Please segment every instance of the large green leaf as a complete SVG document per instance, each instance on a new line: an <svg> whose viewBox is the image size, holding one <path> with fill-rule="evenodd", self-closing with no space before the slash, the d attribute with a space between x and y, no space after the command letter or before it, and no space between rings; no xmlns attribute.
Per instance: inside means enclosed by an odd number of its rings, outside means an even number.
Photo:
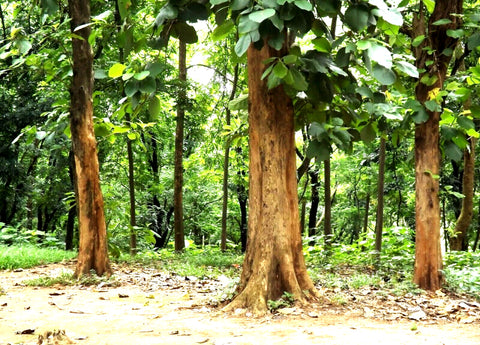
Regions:
<svg viewBox="0 0 480 345"><path fill-rule="evenodd" d="M327 15L333 15L337 14L340 10L341 6L341 0L315 0L318 10L322 12Z"/></svg>
<svg viewBox="0 0 480 345"><path fill-rule="evenodd" d="M260 23L269 18L275 15L276 11L274 9L268 8L269 9L265 9L258 11L253 12L248 15L248 18L252 21L258 23Z"/></svg>
<svg viewBox="0 0 480 345"><path fill-rule="evenodd" d="M250 45L251 41L250 35L248 34L241 36L239 40L237 42L235 46L235 52L239 57L244 55L248 49Z"/></svg>
<svg viewBox="0 0 480 345"><path fill-rule="evenodd" d="M204 20L208 19L209 15L208 9L203 4L196 2L190 2L183 10L179 15L179 19L182 20L190 22L196 22L199 20Z"/></svg>
<svg viewBox="0 0 480 345"><path fill-rule="evenodd" d="M111 78L116 78L121 76L126 67L126 66L120 63L116 63L109 69L108 76Z"/></svg>
<svg viewBox="0 0 480 345"><path fill-rule="evenodd" d="M154 78L149 76L144 79L140 81L140 90L145 93L149 94L155 91L156 91L156 82Z"/></svg>
<svg viewBox="0 0 480 345"><path fill-rule="evenodd" d="M149 98L149 103L148 107L149 115L149 121L156 121L160 112L160 101L158 97L159 96L154 95L153 96Z"/></svg>
<svg viewBox="0 0 480 345"><path fill-rule="evenodd" d="M467 117L463 116L459 116L457 119L457 121L458 125L464 129L464 130L475 129L475 124L472 120Z"/></svg>
<svg viewBox="0 0 480 345"><path fill-rule="evenodd" d="M259 26L259 23L254 21L250 19L248 15L244 15L239 18L238 30L239 34L247 33L258 30Z"/></svg>
<svg viewBox="0 0 480 345"><path fill-rule="evenodd" d="M367 144L368 144L373 141L376 137L376 132L372 124L370 123L361 129L360 134L362 141L363 141Z"/></svg>
<svg viewBox="0 0 480 345"><path fill-rule="evenodd" d="M177 22L174 26L173 34L181 40L188 44L192 44L197 42L198 41L198 37L196 31L194 27L184 22Z"/></svg>
<svg viewBox="0 0 480 345"><path fill-rule="evenodd" d="M462 160L463 156L463 152L462 151L456 144L452 142L447 142L444 148L444 152L447 157L453 160L458 162L458 161Z"/></svg>
<svg viewBox="0 0 480 345"><path fill-rule="evenodd" d="M310 11L313 9L312 4L307 0L294 0L293 3L299 8L303 10Z"/></svg>
<svg viewBox="0 0 480 345"><path fill-rule="evenodd" d="M405 61L399 60L401 61L395 61L395 65L397 69L398 69L404 73L414 78L418 78L419 77L419 73L416 67L412 64L406 61Z"/></svg>
<svg viewBox="0 0 480 345"><path fill-rule="evenodd" d="M229 19L215 29L212 34L212 40L214 41L218 41L224 39L228 34L232 32L235 26L232 20L230 19Z"/></svg>
<svg viewBox="0 0 480 345"><path fill-rule="evenodd" d="M177 18L178 14L178 9L169 2L160 10L160 11L155 20L155 27L159 27L163 25L166 20L173 19Z"/></svg>
<svg viewBox="0 0 480 345"><path fill-rule="evenodd" d="M312 41L313 44L316 50L323 53L330 53L330 52L332 49L330 42L324 37L318 37L313 40Z"/></svg>
<svg viewBox="0 0 480 345"><path fill-rule="evenodd" d="M370 46L367 50L368 55L371 60L377 62L377 64L381 65L387 69L391 69L392 65L392 57L390 51L385 47L384 46L373 41L370 41L371 45Z"/></svg>
<svg viewBox="0 0 480 345"><path fill-rule="evenodd" d="M396 80L396 74L390 69L378 64L373 65L373 74L374 78L378 80L382 85L389 85L393 84Z"/></svg>
<svg viewBox="0 0 480 345"><path fill-rule="evenodd" d="M367 27L369 18L369 12L368 7L361 4L352 4L346 11L344 16L345 24L349 27L354 31L358 32L362 30Z"/></svg>
<svg viewBox="0 0 480 345"><path fill-rule="evenodd" d="M308 145L307 152L306 151L307 156L311 158L315 158L320 161L322 161L327 160L330 156L330 149L329 145L325 143L325 141L320 142L316 140L312 140Z"/></svg>

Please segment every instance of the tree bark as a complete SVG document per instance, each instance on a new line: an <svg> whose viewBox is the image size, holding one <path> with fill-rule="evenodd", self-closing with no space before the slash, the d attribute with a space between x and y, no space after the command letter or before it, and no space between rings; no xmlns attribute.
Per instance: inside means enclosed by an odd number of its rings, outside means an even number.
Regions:
<svg viewBox="0 0 480 345"><path fill-rule="evenodd" d="M469 148L465 149L464 156L464 167L462 185L462 192L464 195L462 202L461 212L457 220L454 231L454 236L450 238L450 249L456 251L464 251L468 250L467 231L472 219L473 215L474 180L475 172L475 153L476 139L472 137L469 140Z"/></svg>
<svg viewBox="0 0 480 345"><path fill-rule="evenodd" d="M222 214L222 218L221 241L221 250L226 251L227 232L228 192L229 163L230 146L230 142L227 138L225 145L225 149L223 170L223 187L222 185L223 193ZM229 98L230 101L235 98L239 72L238 64L236 64L234 68L234 77L232 85L232 89ZM226 109L226 125L229 126L231 122L231 112L228 106Z"/></svg>
<svg viewBox="0 0 480 345"><path fill-rule="evenodd" d="M441 288L443 281L442 270L443 266L441 253L440 238L439 176L440 170L439 127L440 112L427 110L429 117L428 121L415 125L415 154L416 204L415 208L416 230L416 243L414 277L414 281L420 288L433 291ZM415 37L425 35L424 42L414 49L417 69L426 71L420 75L420 79L425 76L437 79L430 86L419 81L415 91L417 100L423 104L432 99L431 94L442 89L451 57L451 54L441 54L447 49L454 50L457 40L447 35L447 30L457 28L460 23L460 17L451 14L462 14L463 6L463 0L448 1L444 0L435 2L435 8L428 21L428 31L424 13L423 3L420 4L420 12L414 16L413 29ZM441 19L451 19L451 23L444 25L434 25L433 23ZM426 63L433 60L431 64ZM432 50L435 54L431 55Z"/></svg>
<svg viewBox="0 0 480 345"><path fill-rule="evenodd" d="M182 251L185 247L183 213L183 151L185 107L186 93L185 89L186 75L186 43L179 39L179 80L181 84L178 93L176 127L175 147L174 188L174 225L175 251Z"/></svg>
<svg viewBox="0 0 480 345"><path fill-rule="evenodd" d="M299 215L297 189L293 107L291 99L285 93L281 85L269 91L265 80L260 80L265 68L263 61L271 57L287 54L287 48L277 51L265 44L262 49L257 51L252 44L247 51L249 95L249 140L250 148L249 211L247 248L237 297L225 308L230 311L239 308L247 308L257 315L267 312L267 302L281 297L284 292L292 293L298 302L304 302L311 298L315 298L318 294L307 272L302 251L302 243L299 228Z"/></svg>
<svg viewBox="0 0 480 345"><path fill-rule="evenodd" d="M329 249L332 243L332 236L333 238L331 223L331 211L332 207L331 188L331 172L330 157L324 161L324 209L325 207L324 216L324 234L325 240L324 238L326 248Z"/></svg>
<svg viewBox="0 0 480 345"><path fill-rule="evenodd" d="M90 25L75 31L78 26L90 23L90 5L89 0L69 0L69 7L71 19L71 31L84 39L72 38L73 52L73 77L70 92L71 96L70 117L70 122L76 173L76 196L80 237L79 242L79 251L78 260L74 276L89 275L92 269L99 275L112 274L108 256L103 197L100 187L99 174L99 167L96 143L93 126L93 105L92 101L93 83L93 58L91 48L88 42L88 38L90 34Z"/></svg>
<svg viewBox="0 0 480 345"><path fill-rule="evenodd" d="M375 251L377 256L376 260L378 265L379 264L382 247L383 222L384 200L384 191L385 169L386 143L386 139L384 137L380 137L379 160L379 168L377 184L377 207L376 214L375 237Z"/></svg>
<svg viewBox="0 0 480 345"><path fill-rule="evenodd" d="M311 237L316 235L317 231L316 222L317 224L317 217L318 209L320 201L319 190L319 184L318 171L316 165L309 171L309 175L311 179L311 205L309 214L308 227L308 236Z"/></svg>

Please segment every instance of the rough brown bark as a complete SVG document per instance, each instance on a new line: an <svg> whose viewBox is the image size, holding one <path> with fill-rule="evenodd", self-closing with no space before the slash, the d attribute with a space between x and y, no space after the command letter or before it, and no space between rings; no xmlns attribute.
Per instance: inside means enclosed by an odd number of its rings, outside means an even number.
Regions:
<svg viewBox="0 0 480 345"><path fill-rule="evenodd" d="M179 80L181 84L179 90L177 104L177 109L175 147L174 188L174 225L175 251L182 251L185 247L183 213L183 151L184 129L184 123L185 111L184 111L186 95L184 82L186 82L186 43L180 39L179 44Z"/></svg>
<svg viewBox="0 0 480 345"><path fill-rule="evenodd" d="M302 243L299 228L299 215L297 190L293 108L292 102L280 86L269 91L265 81L260 80L265 67L263 61L274 56L280 56L286 53L286 49L279 52L265 44L260 51L251 46L248 50L249 111L250 169L248 238L247 249L237 296L225 309L234 310L238 308L247 308L257 315L266 313L268 300L275 300L281 297L284 292L292 293L299 302L303 302L318 295L307 272L302 251Z"/></svg>
<svg viewBox="0 0 480 345"><path fill-rule="evenodd" d="M439 127L440 111L427 111L429 118L426 122L416 125L415 132L415 167L416 189L416 243L414 277L414 281L421 288L427 290L437 290L442 286L443 276L441 271L443 267L440 242L440 210L438 193L439 189L440 158L439 139ZM414 16L413 30L415 37L425 35L425 40L414 51L416 59L416 68L426 71L419 76L437 77L435 82L430 85L419 82L416 88L416 99L423 104L431 98L430 94L434 90L441 90L447 73L447 68L451 58L451 54L443 54L447 48L454 50L457 40L447 35L447 30L457 28L460 22L460 18L451 14L462 14L463 0L450 1L442 0L436 2L434 10L427 23L424 14L423 3L420 4L420 12ZM444 25L433 25L433 23L441 19L450 19L452 23ZM427 65L426 61L434 61ZM433 50L433 54L428 52Z"/></svg>
<svg viewBox="0 0 480 345"><path fill-rule="evenodd" d="M469 148L464 151L464 166L462 186L462 192L465 196L462 200L462 205L461 212L457 220L454 231L454 236L450 238L450 249L456 251L465 251L468 249L467 236L467 231L472 219L473 215L474 180L475 172L475 153L476 139L472 137L469 140Z"/></svg>
<svg viewBox="0 0 480 345"><path fill-rule="evenodd" d="M90 26L74 31L77 27L90 22L90 5L89 0L69 0L69 6L71 21L71 30L84 39L72 38L73 54L73 76L71 88L70 124L75 162L76 176L76 195L80 238L78 261L75 272L75 276L88 275L92 269L99 275L112 274L108 256L103 198L99 180L99 167L96 143L93 126L93 106L92 102L93 82L93 58L91 48L88 42L88 38L90 34Z"/></svg>

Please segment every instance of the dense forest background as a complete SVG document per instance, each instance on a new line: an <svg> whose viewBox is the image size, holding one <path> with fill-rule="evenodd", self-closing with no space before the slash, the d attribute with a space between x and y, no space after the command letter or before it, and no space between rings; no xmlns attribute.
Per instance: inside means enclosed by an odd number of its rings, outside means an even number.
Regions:
<svg viewBox="0 0 480 345"><path fill-rule="evenodd" d="M382 247L402 255L413 255L415 216L414 126L427 120L427 111L441 110L441 157L440 192L442 243L444 250L476 251L479 247L480 224L479 199L476 192L465 202L465 175L471 176L472 192L479 187L478 161L473 160L473 169L465 170L475 151L479 117L480 45L478 2L466 0L462 28L448 33L461 42L449 53L452 58L444 88L431 95L424 108L413 96L419 75L412 52L426 37L413 38L408 28L419 5L431 14L434 2L399 1L388 5L382 1L352 2L327 1L314 5L326 18L296 23L300 34L293 52L272 64L265 75L272 87L283 81L297 96L294 102L295 112L298 190L302 234L311 252L319 251L325 244L340 247L352 246L373 253ZM110 254L114 257L132 250L132 236L136 237L135 252L174 246L175 156L179 149L175 141L180 108L185 113L181 155L183 159L183 225L188 245L200 247L212 245L231 250L245 250L248 212L248 121L246 67L245 44L237 35L252 32L250 21L237 29L221 8L222 1L212 1L213 9L200 2L181 3L180 20L165 23L180 14L169 2L143 0L114 2L93 0L90 42L93 48L95 77L94 116ZM69 88L72 71L71 34L66 2L49 0L23 2L8 0L0 4L0 242L6 244L30 243L74 249L78 246L73 158L68 117L70 100ZM471 206L473 216L462 233L456 228L462 209ZM186 43L186 80L182 79L179 67L179 41ZM371 31L371 16L363 14L374 9L382 11ZM296 6L309 12L312 6L306 1ZM323 53L333 58L329 61L314 60ZM310 52L299 65L300 50ZM263 22L270 15L264 11L256 21ZM342 17L332 15L342 6ZM316 68L325 74L309 73ZM314 89L305 82L316 82Z"/></svg>

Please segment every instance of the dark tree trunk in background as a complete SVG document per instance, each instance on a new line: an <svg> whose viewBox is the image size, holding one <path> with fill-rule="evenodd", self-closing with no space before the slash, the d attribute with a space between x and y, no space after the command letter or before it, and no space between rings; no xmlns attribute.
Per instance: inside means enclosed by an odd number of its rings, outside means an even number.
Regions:
<svg viewBox="0 0 480 345"><path fill-rule="evenodd" d="M224 251L226 250L227 233L228 201L228 188L229 166L230 142L227 138L225 145L225 149L223 170L223 187L222 185L223 192L222 213L222 217L221 242L221 250ZM234 77L232 85L232 89L229 98L230 101L234 99L235 97L237 86L239 71L238 63L234 68ZM228 106L226 109L226 125L229 126L231 122L231 112Z"/></svg>
<svg viewBox="0 0 480 345"><path fill-rule="evenodd" d="M331 194L331 176L330 157L324 161L324 205L325 209L324 222L324 227L325 245L328 250L332 243L333 233L332 235L331 218L332 201Z"/></svg>
<svg viewBox="0 0 480 345"><path fill-rule="evenodd" d="M311 205L309 214L308 225L308 236L311 237L317 235L317 217L318 209L320 201L319 190L319 184L318 171L316 166L309 171L309 175L311 180Z"/></svg>
<svg viewBox="0 0 480 345"><path fill-rule="evenodd" d="M66 225L66 229L65 246L66 250L73 250L73 244L75 229L75 219L77 212L76 203L75 199L72 199L69 204L68 216ZM70 150L69 155L69 175L71 184L74 191L75 189L75 162L74 155L72 150Z"/></svg>
<svg viewBox="0 0 480 345"><path fill-rule="evenodd" d="M382 136L380 140L379 155L379 168L377 184L377 207L376 214L375 237L375 249L377 257L376 260L378 265L380 258L382 247L383 222L384 204L384 191L385 169L386 143L386 139Z"/></svg>
<svg viewBox="0 0 480 345"><path fill-rule="evenodd" d="M174 190L174 224L175 246L175 251L182 251L185 247L183 213L183 151L184 129L185 106L186 96L185 84L186 80L186 43L181 40L179 42L179 80L181 84L178 91L177 108L176 129L175 146Z"/></svg>
<svg viewBox="0 0 480 345"><path fill-rule="evenodd" d="M78 260L75 272L75 276L89 275L92 269L99 275L112 274L108 256L103 197L100 187L98 156L93 124L93 105L92 101L93 85L93 56L88 40L91 30L89 25L77 31L78 26L90 23L90 5L89 0L68 0L71 19L71 31L83 39L72 37L73 55L73 75L71 88L70 123L76 172L76 195L80 236L79 241L79 251Z"/></svg>
<svg viewBox="0 0 480 345"><path fill-rule="evenodd" d="M469 147L466 148L464 152L464 165L462 187L462 192L464 196L462 203L461 212L457 220L454 232L454 236L450 238L450 249L456 251L468 251L468 243L467 232L473 216L473 207L475 167L475 153L476 139L472 137L469 140Z"/></svg>
<svg viewBox="0 0 480 345"><path fill-rule="evenodd" d="M422 289L434 291L442 287L443 280L442 271L443 267L440 240L440 226L439 185L440 164L439 129L440 112L427 110L428 120L415 126L415 142L416 218L416 243L414 281ZM441 54L447 49L454 51L458 40L447 35L447 30L459 28L461 18L453 14L463 14L463 0L441 1L435 2L435 9L426 23L424 4L420 3L420 12L414 15L413 26L414 38L421 35L425 36L424 42L414 49L416 60L416 67L426 72L420 73L420 78L426 76L434 80L429 86L419 81L415 91L417 100L423 104L430 100L430 91L435 90L442 90L448 67L452 54ZM450 19L451 23L443 25L433 25L439 19ZM430 55L429 51L435 52L435 56ZM427 61L434 61L430 65Z"/></svg>
<svg viewBox="0 0 480 345"><path fill-rule="evenodd" d="M241 244L241 248L243 253L246 251L247 245L248 223L247 222L247 210L248 194L245 187L242 185L237 187L238 199L240 210L240 228Z"/></svg>

